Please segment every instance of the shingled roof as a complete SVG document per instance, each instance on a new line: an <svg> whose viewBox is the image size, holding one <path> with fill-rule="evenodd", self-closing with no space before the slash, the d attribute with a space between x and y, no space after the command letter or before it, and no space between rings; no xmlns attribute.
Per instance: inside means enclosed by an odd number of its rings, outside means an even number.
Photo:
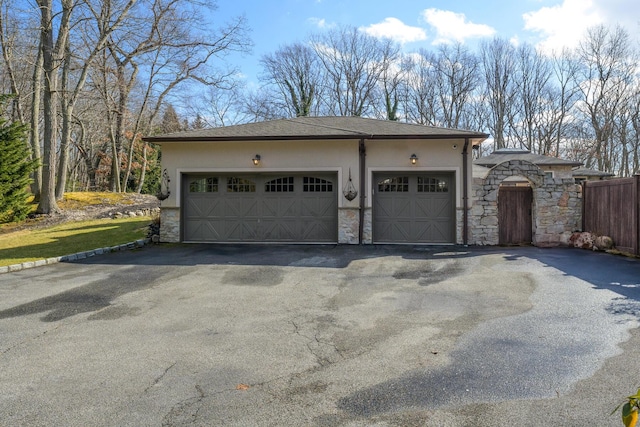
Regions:
<svg viewBox="0 0 640 427"><path fill-rule="evenodd" d="M572 173L573 176L597 177L605 178L607 177L611 177L615 176L614 174L606 172L596 170L588 168L581 167L573 170Z"/></svg>
<svg viewBox="0 0 640 427"><path fill-rule="evenodd" d="M521 160L530 162L538 166L582 166L581 162L567 160L559 158L531 153L530 151L517 149L499 149L487 156L484 156L474 160L474 164L491 168L503 162L514 160Z"/></svg>
<svg viewBox="0 0 640 427"><path fill-rule="evenodd" d="M432 139L469 138L473 139L475 144L487 138L487 134L469 131L404 123L395 121L372 119L357 117L298 117L214 128L173 133L144 138L147 142L157 143L186 141L231 141L301 139L353 139L357 138L376 139Z"/></svg>

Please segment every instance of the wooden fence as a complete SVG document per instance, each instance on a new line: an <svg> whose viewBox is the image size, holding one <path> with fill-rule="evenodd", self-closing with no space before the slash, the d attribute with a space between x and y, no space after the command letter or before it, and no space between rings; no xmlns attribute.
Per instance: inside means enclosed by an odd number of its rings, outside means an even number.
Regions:
<svg viewBox="0 0 640 427"><path fill-rule="evenodd" d="M640 256L640 174L630 178L621 178L602 181L587 181L583 183L583 230L597 234L611 236L617 249Z"/></svg>

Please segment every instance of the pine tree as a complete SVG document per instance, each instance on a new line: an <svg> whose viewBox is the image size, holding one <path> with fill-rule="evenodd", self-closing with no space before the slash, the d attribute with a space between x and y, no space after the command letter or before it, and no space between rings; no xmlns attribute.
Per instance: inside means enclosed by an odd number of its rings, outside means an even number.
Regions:
<svg viewBox="0 0 640 427"><path fill-rule="evenodd" d="M171 104L168 104L165 110L162 118L161 129L161 133L171 133L178 132L183 130L178 114L175 109Z"/></svg>
<svg viewBox="0 0 640 427"><path fill-rule="evenodd" d="M29 212L28 195L28 187L31 182L30 176L37 166L37 161L31 160L27 145L28 129L26 125L18 122L8 122L0 117L0 222L6 222L17 221L25 219ZM0 104L5 104L7 97L0 97Z"/></svg>

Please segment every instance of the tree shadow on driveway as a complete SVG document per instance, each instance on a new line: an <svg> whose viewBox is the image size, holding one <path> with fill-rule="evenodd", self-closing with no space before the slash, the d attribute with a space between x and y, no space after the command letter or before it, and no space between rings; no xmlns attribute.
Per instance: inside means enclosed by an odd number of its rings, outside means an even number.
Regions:
<svg viewBox="0 0 640 427"><path fill-rule="evenodd" d="M567 276L572 276L588 282L597 287L611 290L627 297L637 297L640 290L640 259L570 248L505 247L459 246L363 245L230 245L208 244L163 244L147 247L134 253L127 252L117 253L76 261L85 264L173 266L221 265L314 267L345 268L356 260L386 257L399 257L410 260L439 259L461 259L492 254L502 255L506 261L514 261L526 258L538 261L561 272Z"/></svg>
<svg viewBox="0 0 640 427"><path fill-rule="evenodd" d="M96 311L111 305L112 301L125 294L152 287L156 279L167 273L165 269L152 269L148 271L140 271L136 266L119 270L115 270L106 278L94 281L82 286L76 287L60 293L31 301L5 310L0 311L0 319L10 318L48 312L45 316L41 317L42 322L54 322L78 314Z"/></svg>
<svg viewBox="0 0 640 427"><path fill-rule="evenodd" d="M640 318L640 259L585 250L568 248L545 249L531 248L510 248L503 258L507 260L518 260L524 258L535 259L548 267L558 269L564 276L577 278L591 284L596 289L604 289L615 293L620 296L610 309L613 314L627 314Z"/></svg>

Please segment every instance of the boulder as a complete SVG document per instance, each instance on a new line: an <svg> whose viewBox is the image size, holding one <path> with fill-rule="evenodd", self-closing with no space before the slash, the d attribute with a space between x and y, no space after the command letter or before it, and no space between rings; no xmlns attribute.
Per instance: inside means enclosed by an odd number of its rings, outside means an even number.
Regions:
<svg viewBox="0 0 640 427"><path fill-rule="evenodd" d="M597 236L594 241L594 250L609 250L613 248L614 247L614 243L612 238L608 236Z"/></svg>
<svg viewBox="0 0 640 427"><path fill-rule="evenodd" d="M588 232L574 232L570 238L570 242L573 247L585 249L593 249L594 245L594 237L592 233Z"/></svg>
<svg viewBox="0 0 640 427"><path fill-rule="evenodd" d="M606 236L596 235L590 232L576 232L571 235L569 242L571 246L578 248L596 250L609 250L614 247L614 243L612 237Z"/></svg>

